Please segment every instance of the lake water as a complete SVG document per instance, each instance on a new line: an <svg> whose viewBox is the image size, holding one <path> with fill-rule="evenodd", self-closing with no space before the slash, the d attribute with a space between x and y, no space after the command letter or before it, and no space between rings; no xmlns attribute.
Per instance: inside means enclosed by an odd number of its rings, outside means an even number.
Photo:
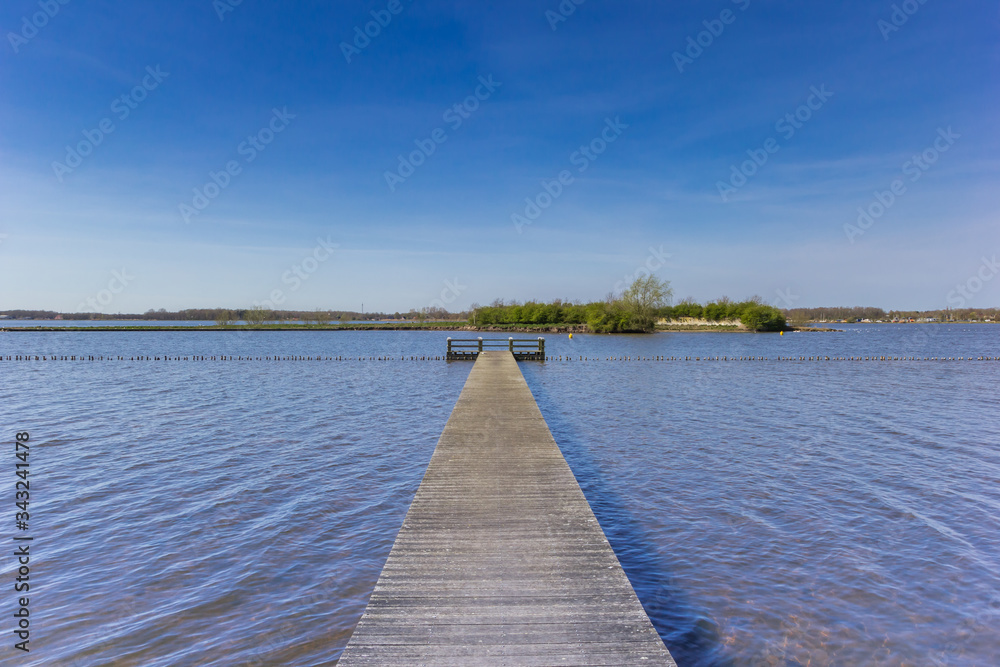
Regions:
<svg viewBox="0 0 1000 667"><path fill-rule="evenodd" d="M1000 357L1000 326L930 325L842 325L843 333L744 334L682 333L645 336L547 336L547 353L590 360L520 364L529 386L653 622L681 665L1000 665L1000 361L703 361L707 357L871 356ZM17 430L31 432L31 648L22 665L332 665L363 610L471 364L399 360L400 356L443 354L447 332L296 332L0 333L0 355L272 355L389 357L393 361L1 362L0 427L9 443ZM13 593L7 583L0 629L11 643ZM691 362L607 361L609 357L703 357ZM0 581L13 582L14 558L0 557ZM2 473L13 487L13 446ZM13 545L13 506L3 528Z"/></svg>

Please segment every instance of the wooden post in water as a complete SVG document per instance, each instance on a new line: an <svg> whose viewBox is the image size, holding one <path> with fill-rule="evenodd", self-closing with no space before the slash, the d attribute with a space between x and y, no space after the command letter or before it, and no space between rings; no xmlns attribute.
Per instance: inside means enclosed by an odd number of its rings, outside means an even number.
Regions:
<svg viewBox="0 0 1000 667"><path fill-rule="evenodd" d="M481 351L442 434L363 615L338 664L342 667L366 665L615 665L676 666L643 609L540 412L511 352Z"/></svg>

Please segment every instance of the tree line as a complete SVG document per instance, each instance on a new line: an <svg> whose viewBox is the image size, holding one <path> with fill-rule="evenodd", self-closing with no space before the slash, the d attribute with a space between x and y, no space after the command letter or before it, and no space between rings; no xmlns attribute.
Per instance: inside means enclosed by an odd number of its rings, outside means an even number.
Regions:
<svg viewBox="0 0 1000 667"><path fill-rule="evenodd" d="M785 327L785 316L773 307L764 305L759 299L736 303L724 298L703 306L688 300L674 306L668 305L673 293L669 282L650 275L637 279L619 295L609 294L604 300L585 304L557 300L550 303L531 301L522 304L497 300L485 307L474 304L470 311L454 314L440 308L412 310L404 316L399 313L360 313L349 311L273 311L260 306L243 309L189 309L171 312L164 309L150 310L143 314L108 314L90 313L62 314L63 319L120 320L211 320L221 326L231 326L241 322L253 326L268 322L295 319L325 325L335 321L398 319L445 321L449 320L470 322L475 326L505 326L521 328L535 326L586 326L587 330L597 333L653 332L658 319L674 320L687 317L715 320L738 320L750 330L777 330ZM51 319L60 314L49 311L8 311L10 316Z"/></svg>
<svg viewBox="0 0 1000 667"><path fill-rule="evenodd" d="M143 313L118 313L112 314L88 312L80 313L62 313L57 311L20 309L0 311L0 315L15 319L31 319L50 320L59 317L64 320L138 320L161 321L225 321L233 323L246 320L247 314L254 318L256 308L208 308L171 311L162 308L157 310L151 309ZM373 321L389 319L417 319L421 315L414 309L405 314L377 312L362 313L355 311L328 310L320 309L309 311L263 309L266 316L264 321L277 321L298 320L329 323L335 321ZM453 314L437 309L424 310L423 316L426 320L440 317L440 319L457 319L461 314Z"/></svg>
<svg viewBox="0 0 1000 667"><path fill-rule="evenodd" d="M755 331L776 331L784 329L787 324L785 314L778 308L765 304L760 297L755 296L747 300L738 302L723 297L703 305L687 299L674 306L666 306L659 311L660 317L669 321L678 321L688 318L717 322L739 322L748 329Z"/></svg>
<svg viewBox="0 0 1000 667"><path fill-rule="evenodd" d="M975 308L924 310L886 310L874 307L820 307L818 308L802 308L788 309L784 311L790 321L843 321L854 322L866 320L872 321L913 320L932 320L941 322L954 321L998 321L1000 317L1000 308Z"/></svg>
<svg viewBox="0 0 1000 667"><path fill-rule="evenodd" d="M524 303L496 301L489 306L473 306L470 321L479 326L586 326L589 331L598 333L652 332L658 320L681 321L685 318L703 319L716 322L727 321L739 322L751 331L774 331L786 328L786 318L780 310L766 304L758 297L742 302L734 302L724 297L703 306L690 300L683 301L675 306L667 305L673 293L668 282L651 276L636 279L620 296L609 295L605 300L583 304L556 300L550 303L530 301Z"/></svg>
<svg viewBox="0 0 1000 667"><path fill-rule="evenodd" d="M688 299L669 306L672 293L669 283L650 276L636 281L620 295L609 295L602 301L585 303L556 300L549 303L531 300L523 303L498 299L488 306L473 304L469 311L450 312L442 308L412 309L405 313L367 312L319 309L310 311L284 310L269 310L258 307L237 309L221 308L186 309L173 311L151 309L142 314L64 313L47 310L19 309L0 311L0 315L15 319L114 320L191 321L213 321L222 325L296 320L318 324L338 322L391 320L468 322L476 326L543 327L551 326L586 327L591 331L605 333L652 331L657 321L682 322L687 318L717 322L739 322L751 330L778 330L785 327L787 322L929 320L942 322L955 321L1000 321L1000 308L917 310L886 310L875 307L829 307L780 309L764 304L759 297L737 302L724 297L703 305Z"/></svg>
<svg viewBox="0 0 1000 667"><path fill-rule="evenodd" d="M603 301L584 304L558 300L548 303L534 301L505 303L500 298L488 306L473 305L469 319L475 326L507 326L511 327L576 326L585 325L591 332L608 333L637 332L650 331L654 328L658 309L662 307L671 296L670 284L653 276L638 279L619 296L610 295Z"/></svg>

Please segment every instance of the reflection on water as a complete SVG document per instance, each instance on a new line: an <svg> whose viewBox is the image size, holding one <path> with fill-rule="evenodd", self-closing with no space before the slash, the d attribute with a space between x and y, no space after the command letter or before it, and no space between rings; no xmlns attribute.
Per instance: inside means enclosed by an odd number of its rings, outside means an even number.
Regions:
<svg viewBox="0 0 1000 667"><path fill-rule="evenodd" d="M851 326L842 334L743 335L549 336L549 353L602 360L521 364L527 381L650 616L681 665L996 664L1000 619L1000 480L997 362L903 363L608 362L606 356L767 356L830 355L1000 356L996 330L988 325ZM0 425L33 433L33 531L39 556L32 574L32 665L324 665L335 661L362 611L470 364L398 361L399 356L443 354L445 332L266 332L58 333L0 333L0 354L219 354L384 356L395 361L310 362L32 363L0 365ZM2 559L0 576L11 581L11 559Z"/></svg>

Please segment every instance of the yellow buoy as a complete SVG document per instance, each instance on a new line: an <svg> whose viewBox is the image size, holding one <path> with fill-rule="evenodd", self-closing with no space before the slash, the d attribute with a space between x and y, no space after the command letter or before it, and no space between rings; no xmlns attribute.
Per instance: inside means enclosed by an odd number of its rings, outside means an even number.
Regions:
<svg viewBox="0 0 1000 667"><path fill-rule="evenodd" d="M573 338L573 334L571 333L570 332L568 336L570 338L568 339L572 339Z"/></svg>
<svg viewBox="0 0 1000 667"><path fill-rule="evenodd" d="M778 333L780 334L779 335L783 336L783 331L782 331Z"/></svg>

